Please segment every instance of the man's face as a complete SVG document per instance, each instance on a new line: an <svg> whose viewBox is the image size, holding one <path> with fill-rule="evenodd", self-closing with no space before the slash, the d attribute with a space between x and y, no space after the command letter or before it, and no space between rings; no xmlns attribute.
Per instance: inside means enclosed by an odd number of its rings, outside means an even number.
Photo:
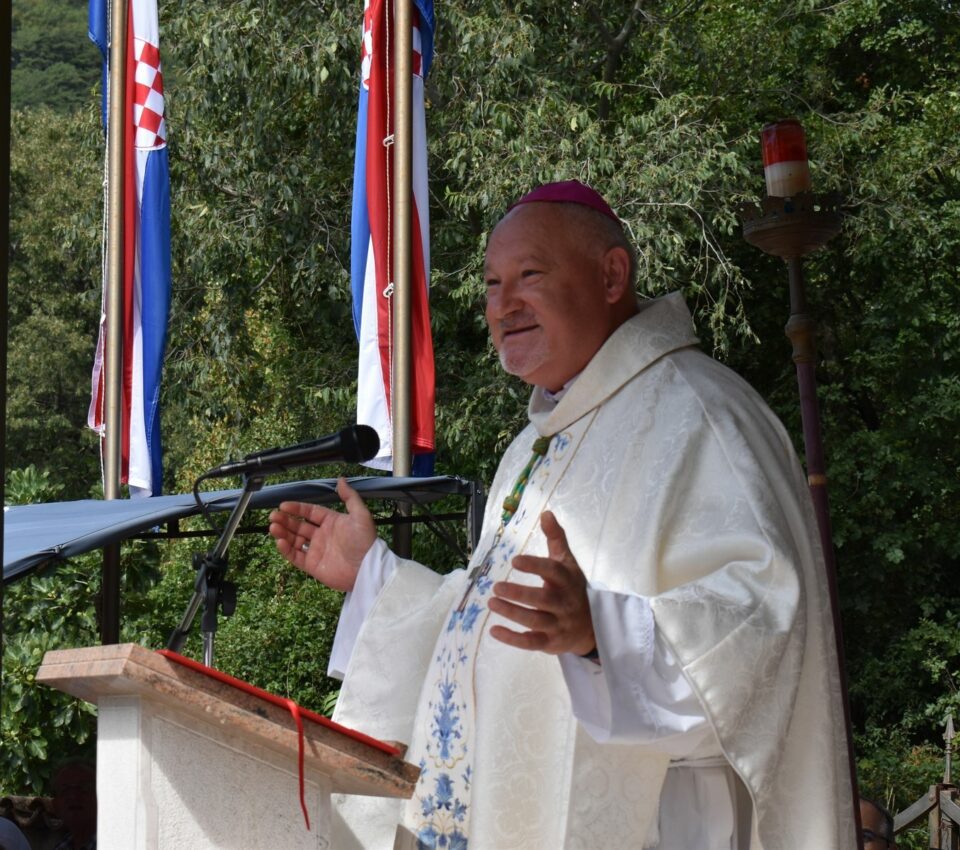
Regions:
<svg viewBox="0 0 960 850"><path fill-rule="evenodd" d="M605 252L562 208L550 203L531 203L515 208L496 226L487 246L485 268L487 290L486 319L504 370L530 383L556 391L584 368L616 326L604 285L604 258Z"/></svg>
<svg viewBox="0 0 960 850"><path fill-rule="evenodd" d="M895 844L889 844L885 837L885 825L883 815L869 802L861 800L859 804L862 833L864 840L864 850L895 850Z"/></svg>

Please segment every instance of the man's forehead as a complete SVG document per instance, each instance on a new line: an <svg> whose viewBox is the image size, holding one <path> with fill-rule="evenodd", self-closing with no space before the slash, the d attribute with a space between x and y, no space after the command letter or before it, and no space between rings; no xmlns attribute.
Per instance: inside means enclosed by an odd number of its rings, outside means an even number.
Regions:
<svg viewBox="0 0 960 850"><path fill-rule="evenodd" d="M493 261L505 255L515 258L526 258L546 261L556 253L558 229L562 229L567 219L556 209L555 205L539 204L512 210L500 220L488 239L485 254L485 268Z"/></svg>
<svg viewBox="0 0 960 850"><path fill-rule="evenodd" d="M568 205L561 205L549 203L532 203L510 209L498 222L491 233L488 242L488 249L495 240L501 241L518 239L532 242L542 237L548 237L555 233L556 228L564 226L574 218L577 209Z"/></svg>

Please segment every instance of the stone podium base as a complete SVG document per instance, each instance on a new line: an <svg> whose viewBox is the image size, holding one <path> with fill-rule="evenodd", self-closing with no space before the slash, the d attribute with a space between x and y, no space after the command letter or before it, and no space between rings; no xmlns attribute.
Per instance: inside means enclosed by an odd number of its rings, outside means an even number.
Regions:
<svg viewBox="0 0 960 850"><path fill-rule="evenodd" d="M36 680L98 705L97 793L99 850L148 850L171 848L331 848L329 794L334 792L411 797L418 771L380 742L356 739L346 732L304 720L304 790L312 828L308 832L300 803L297 730L291 715L284 709L132 644L48 652Z"/></svg>

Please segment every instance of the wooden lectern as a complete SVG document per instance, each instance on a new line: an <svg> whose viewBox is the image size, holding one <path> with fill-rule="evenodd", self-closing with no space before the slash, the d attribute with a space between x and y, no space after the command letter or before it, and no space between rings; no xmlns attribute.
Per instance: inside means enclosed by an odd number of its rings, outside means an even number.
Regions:
<svg viewBox="0 0 960 850"><path fill-rule="evenodd" d="M297 727L289 711L133 644L126 644L47 652L36 680L98 705L97 781L99 850L157 850L191 848L330 848L330 793L342 793L405 798L412 796L419 770L379 742L304 720L304 763L305 801L312 827L308 832L300 804Z"/></svg>

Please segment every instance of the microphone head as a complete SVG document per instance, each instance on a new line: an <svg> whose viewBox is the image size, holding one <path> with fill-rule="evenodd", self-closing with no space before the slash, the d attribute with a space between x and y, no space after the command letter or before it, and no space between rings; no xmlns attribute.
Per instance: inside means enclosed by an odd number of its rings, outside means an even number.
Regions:
<svg viewBox="0 0 960 850"><path fill-rule="evenodd" d="M374 458L381 447L379 437L375 429L367 425L359 424L341 430L340 435L344 460L348 462L362 462Z"/></svg>

